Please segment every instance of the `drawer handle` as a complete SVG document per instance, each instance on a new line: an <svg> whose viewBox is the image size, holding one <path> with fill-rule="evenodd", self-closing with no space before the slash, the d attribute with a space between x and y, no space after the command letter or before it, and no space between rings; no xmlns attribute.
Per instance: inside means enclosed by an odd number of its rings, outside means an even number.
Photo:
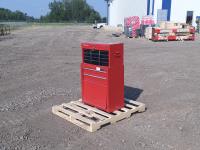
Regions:
<svg viewBox="0 0 200 150"><path fill-rule="evenodd" d="M105 80L108 78L97 76L96 76L88 74L84 74L84 76L87 76L100 79Z"/></svg>
<svg viewBox="0 0 200 150"><path fill-rule="evenodd" d="M93 71L105 73L107 72L102 70L99 71L95 69L88 68L84 68L82 69Z"/></svg>
<svg viewBox="0 0 200 150"><path fill-rule="evenodd" d="M116 57L120 57L121 56L120 52L115 52L114 55Z"/></svg>

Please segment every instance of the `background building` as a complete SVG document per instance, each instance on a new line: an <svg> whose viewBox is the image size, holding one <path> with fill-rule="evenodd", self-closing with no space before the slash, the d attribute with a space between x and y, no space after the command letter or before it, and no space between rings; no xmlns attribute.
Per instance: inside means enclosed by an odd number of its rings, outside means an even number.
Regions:
<svg viewBox="0 0 200 150"><path fill-rule="evenodd" d="M108 12L109 10L108 17L109 15L108 19L109 25L114 26L118 26L116 25L120 24L124 25L124 18L126 17L133 16L137 16L141 17L147 14L147 0L110 0L109 5L109 7Z"/></svg>
<svg viewBox="0 0 200 150"><path fill-rule="evenodd" d="M134 16L138 16L141 18L146 15L152 15L155 19L155 21L171 21L185 23L190 23L194 25L195 25L196 16L200 16L200 1L198 0L111 0L109 1L108 10L108 19L109 25L113 26L117 26L119 24L124 24L124 19L125 17Z"/></svg>

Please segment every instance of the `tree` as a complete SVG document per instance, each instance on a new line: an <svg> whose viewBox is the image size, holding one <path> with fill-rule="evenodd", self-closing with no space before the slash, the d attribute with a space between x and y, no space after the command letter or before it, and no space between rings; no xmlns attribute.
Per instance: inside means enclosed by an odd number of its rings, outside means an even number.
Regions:
<svg viewBox="0 0 200 150"><path fill-rule="evenodd" d="M9 9L1 8L0 9L0 21L33 21L35 20L34 17L29 16L25 13L22 12L18 10L14 12L10 11Z"/></svg>
<svg viewBox="0 0 200 150"><path fill-rule="evenodd" d="M89 17L88 17L87 21L88 23L92 23L96 21L97 21L97 22L101 20L101 18L99 14L100 13L95 12L97 11L92 10Z"/></svg>
<svg viewBox="0 0 200 150"><path fill-rule="evenodd" d="M64 20L71 20L72 18L72 11L71 4L71 0L63 0L64 8Z"/></svg>
<svg viewBox="0 0 200 150"><path fill-rule="evenodd" d="M74 22L87 22L91 23L95 21L95 20L100 21L101 19L101 18L98 12L97 12L90 6L89 6L85 0L63 0L61 1L55 0L49 4L50 12L50 13L45 16L42 16L41 19L42 21L55 22L65 21Z"/></svg>
<svg viewBox="0 0 200 150"><path fill-rule="evenodd" d="M107 23L107 17L103 17L102 20L103 23Z"/></svg>
<svg viewBox="0 0 200 150"><path fill-rule="evenodd" d="M56 22L64 19L64 6L62 2L54 0L54 2L51 2L49 5L50 10L51 10L49 15L49 19L53 21L57 21Z"/></svg>

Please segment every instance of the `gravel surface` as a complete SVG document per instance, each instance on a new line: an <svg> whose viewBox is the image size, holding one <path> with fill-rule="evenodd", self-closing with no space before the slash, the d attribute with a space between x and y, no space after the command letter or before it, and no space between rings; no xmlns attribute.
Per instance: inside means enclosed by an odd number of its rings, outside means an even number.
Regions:
<svg viewBox="0 0 200 150"><path fill-rule="evenodd" d="M195 42L153 42L142 39L127 39L122 36L118 38L112 37L110 32L106 32L102 30L93 30L86 26L63 26L57 27L46 26L42 27L31 27L16 31L11 35L5 38L0 38L0 149L3 150L69 150L132 150L199 150L200 144L200 43L199 36ZM51 113L51 107L54 105L72 101L80 98L80 66L81 56L80 43L84 41L119 42L124 42L125 46L125 96L146 104L148 108L146 112L134 115L130 118L105 127L94 133L90 133L56 116Z"/></svg>

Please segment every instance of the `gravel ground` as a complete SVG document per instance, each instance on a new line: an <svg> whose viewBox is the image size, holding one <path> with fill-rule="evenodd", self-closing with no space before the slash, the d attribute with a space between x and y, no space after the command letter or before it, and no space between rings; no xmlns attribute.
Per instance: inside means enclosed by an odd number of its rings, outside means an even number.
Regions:
<svg viewBox="0 0 200 150"><path fill-rule="evenodd" d="M63 26L57 27L46 26L44 27L31 27L16 31L8 37L0 39L0 147L1 150L13 149L20 150L67 150L120 150L124 149L147 150L199 150L200 144L200 42L199 38L194 42L153 42L142 39L127 39L123 37L116 38L110 36L111 33L100 30L93 30L86 26ZM56 116L51 113L51 106L80 98L80 66L81 56L80 43L83 41L89 41L124 42L125 46L125 90L126 96L146 104L148 108L146 112L134 115L130 118L105 127L94 133L87 132Z"/></svg>

